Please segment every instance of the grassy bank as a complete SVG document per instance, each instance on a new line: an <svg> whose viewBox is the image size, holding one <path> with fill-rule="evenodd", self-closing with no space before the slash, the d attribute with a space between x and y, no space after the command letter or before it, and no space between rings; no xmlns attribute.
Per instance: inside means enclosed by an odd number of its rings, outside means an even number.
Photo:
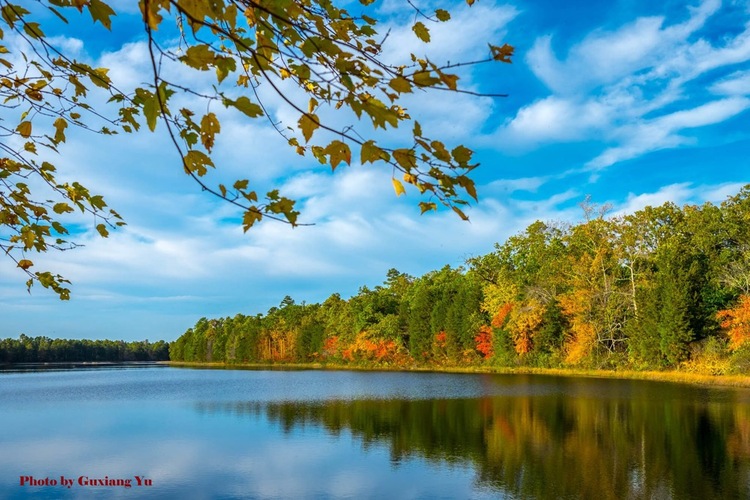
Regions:
<svg viewBox="0 0 750 500"><path fill-rule="evenodd" d="M669 371L592 370L549 368L536 368L522 367L518 368L479 366L387 366L320 363L233 364L215 363L177 362L170 361L162 363L177 367L201 368L212 369L260 369L283 370L348 370L371 371L402 371L425 372L460 373L524 374L532 374L577 377L646 380L712 386L745 387L750 388L750 376L732 375L711 375L673 370Z"/></svg>

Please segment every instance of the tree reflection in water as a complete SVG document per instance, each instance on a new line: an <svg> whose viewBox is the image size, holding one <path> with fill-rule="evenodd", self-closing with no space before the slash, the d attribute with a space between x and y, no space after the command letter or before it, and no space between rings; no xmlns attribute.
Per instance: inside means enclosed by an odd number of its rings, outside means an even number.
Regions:
<svg viewBox="0 0 750 500"><path fill-rule="evenodd" d="M360 440L365 448L373 444L388 444L394 465L413 457L474 467L479 485L524 498L750 498L750 402L664 397L573 397L562 392L556 394L450 399L411 400L405 399L363 399L316 401L205 403L198 405L198 411L234 413L238 415L265 419L280 426L285 433L311 426L325 429L335 437L345 430Z"/></svg>

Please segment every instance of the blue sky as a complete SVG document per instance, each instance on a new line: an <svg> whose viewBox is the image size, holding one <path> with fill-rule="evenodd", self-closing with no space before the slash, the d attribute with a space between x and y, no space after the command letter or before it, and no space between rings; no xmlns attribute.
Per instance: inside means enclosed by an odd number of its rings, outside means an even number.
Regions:
<svg viewBox="0 0 750 500"><path fill-rule="evenodd" d="M262 121L248 122L225 116L215 150L219 168L208 180L213 183L247 177L261 192L276 187L299 200L303 220L315 226L294 228L267 222L243 235L236 210L205 194L186 176L162 131L106 138L73 131L55 162L66 179L82 181L124 216L129 225L103 240L92 234L90 220L80 218L82 249L37 257L37 268L51 268L73 281L71 301L63 302L38 286L28 295L22 275L8 261L0 266L0 336L37 335L74 338L175 339L199 318L264 312L288 294L299 301L318 302L337 291L347 298L361 287L381 284L389 267L415 275L485 253L535 220L579 221L583 215L578 204L589 194L595 203L610 203L614 214L629 213L650 204L719 202L750 181L748 158L750 150L750 4L747 0L566 2L539 0L519 2L477 1L471 9L459 2L417 2L424 8L451 6L452 22L432 27L433 42L425 46L409 30L413 15L402 0L387 0L376 5L391 33L385 56L395 61L415 51L437 61L471 60L486 55L486 43L515 45L514 63L485 65L463 71L460 82L471 91L509 93L505 99L416 95L405 101L410 114L421 122L426 136L474 148L481 167L475 171L480 200L468 209L470 224L445 211L419 216L417 191L397 198L390 183L390 169L355 164L331 172L313 161L301 159ZM56 41L99 66L111 67L110 76L125 87L149 79L141 30L132 12L135 2L116 0L123 9L110 37L84 18L71 22L74 30L60 31ZM296 119L268 96L275 118L291 125Z"/></svg>

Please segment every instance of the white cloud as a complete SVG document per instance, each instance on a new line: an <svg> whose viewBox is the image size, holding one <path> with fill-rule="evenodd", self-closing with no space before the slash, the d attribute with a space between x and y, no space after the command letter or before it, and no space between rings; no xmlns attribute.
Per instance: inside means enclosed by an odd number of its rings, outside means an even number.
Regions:
<svg viewBox="0 0 750 500"><path fill-rule="evenodd" d="M497 192L507 194L518 191L536 192L539 187L546 183L549 179L542 177L524 177L526 178L508 179L499 179L491 182L481 190L486 193L493 193Z"/></svg>
<svg viewBox="0 0 750 500"><path fill-rule="evenodd" d="M481 254L536 220L579 220L581 213L575 205L584 188L550 185L562 175L537 175L541 171L519 159L519 168L529 168L522 178L488 179L480 189L480 202L467 210L471 223L462 222L449 210L419 216L417 191L397 198L390 183L391 169L368 165L341 166L333 173L313 160L298 156L263 119L247 122L219 105L210 106L223 123L216 145L217 170L205 178L210 185L247 177L261 195L273 186L299 201L302 221L316 225L294 229L282 224L262 223L244 235L238 221L239 211L202 192L184 173L161 124L156 132L101 138L70 129L68 142L55 162L66 178L82 180L125 216L130 225L104 240L87 233L80 235L85 247L62 254L39 256L38 267L56 269L74 282L72 302L61 305L51 294L37 289L27 298L19 270L0 266L0 309L5 334L49 334L52 317L59 336L124 336L173 339L200 317L262 312L289 293L298 300L317 301L334 292L353 294L361 284L378 284L391 266L415 276L448 263L459 266L465 256ZM488 137L482 130L493 117L493 101L461 95L419 92L404 101L412 117L418 115L426 136L477 145L516 144L529 148L548 143L596 140L609 146L589 166L599 168L658 149L689 144L688 131L719 123L747 110L747 69L728 65L746 61L747 31L710 42L701 38L701 28L718 4L704 1L683 23L670 25L668 18L642 17L611 31L599 30L584 37L561 57L555 56L557 37L539 37L526 60L552 91L549 95L533 95L497 133ZM436 63L463 61L486 56L486 42L502 43L513 19L520 16L517 8L481 1L470 8L456 5L451 23L430 26L433 44L419 44L411 29L412 17L380 26L392 30L387 45L388 57L404 59L409 52L428 53ZM632 194L618 204L626 211L665 201L718 200L739 187L737 183L699 186L678 182L649 193ZM145 44L135 41L93 63L111 68L110 76L125 88L150 78ZM295 125L296 117L269 88L259 88L260 96L283 127ZM322 113L336 129L352 124L369 135L369 124L358 124L352 116ZM461 83L471 90L494 82L477 80L477 73L460 69ZM697 100L688 84L702 74L704 94ZM208 84L208 72L190 80L200 88ZM390 141L410 141L410 133L398 130ZM412 10L403 2L385 2L396 10ZM90 228L91 219L76 214L73 220ZM60 40L74 50L76 41Z"/></svg>
<svg viewBox="0 0 750 500"><path fill-rule="evenodd" d="M742 98L729 98L707 103L692 109L678 111L652 120L621 127L619 131L622 141L622 145L607 149L585 165L593 169L601 169L619 162L637 157L645 153L667 148L671 148L692 143L691 139L678 133L686 129L701 127L722 122L741 113L750 107L750 99Z"/></svg>
<svg viewBox="0 0 750 500"><path fill-rule="evenodd" d="M620 78L645 67L662 41L661 32L662 18L651 17L639 19L612 33L596 32L571 49L565 61L559 61L552 52L552 36L546 36L538 39L526 57L531 68L544 83L554 91L560 93L574 93L585 88L615 82Z"/></svg>
<svg viewBox="0 0 750 500"><path fill-rule="evenodd" d="M612 212L612 216L620 216L630 214L650 206L654 207L662 205L667 202L671 202L677 205L689 204L701 204L706 202L719 203L725 200L730 196L736 194L744 184L740 183L724 183L713 185L701 185L695 186L690 182L684 182L664 186L653 192L637 194L629 193L625 201L621 203L614 204L617 208Z"/></svg>
<svg viewBox="0 0 750 500"><path fill-rule="evenodd" d="M503 142L509 149L526 147L530 144L545 142L554 142L580 140L606 125L610 119L609 113L610 107L596 101L591 101L579 103L573 100L554 96L550 96L521 108L513 119L509 121L501 137Z"/></svg>
<svg viewBox="0 0 750 500"><path fill-rule="evenodd" d="M722 95L739 96L746 96L750 95L750 70L746 71L738 71L715 83L710 88L711 92Z"/></svg>
<svg viewBox="0 0 750 500"><path fill-rule="evenodd" d="M540 37L529 52L526 60L540 79L557 93L573 93L617 82L622 78L632 76L643 70L655 69L653 76L673 69L674 65L682 62L698 48L707 46L701 39L693 45L687 42L688 38L703 26L708 18L717 11L721 4L720 0L704 0L698 7L688 7L691 16L683 23L665 27L665 17L641 17L611 32L597 30L572 47L564 61L559 61L552 52L552 36ZM691 55L701 57L701 53Z"/></svg>
<svg viewBox="0 0 750 500"><path fill-rule="evenodd" d="M384 48L384 59L394 64L410 64L410 54L415 53L419 58L428 55L431 61L439 65L449 62L454 63L469 61L489 56L487 43L499 44L505 36L507 24L513 20L520 12L512 5L496 5L492 2L480 2L470 7L462 3L451 9L452 20L442 23L427 23L431 39L429 43L420 42L412 30L415 16L400 16L396 21L380 31L391 30Z"/></svg>
<svg viewBox="0 0 750 500"><path fill-rule="evenodd" d="M627 215L643 209L648 206L657 207L667 202L671 202L680 205L690 199L693 193L688 182L669 185L665 186L652 193L644 193L637 195L633 193L629 193L624 203L619 206L612 214L614 216Z"/></svg>
<svg viewBox="0 0 750 500"><path fill-rule="evenodd" d="M681 133L687 129L705 127L723 122L747 110L748 81L746 71L737 71L725 76L736 64L750 61L750 22L742 26L742 31L722 37L717 43L701 36L708 19L722 6L718 0L707 0L687 8L689 15L684 22L670 25L665 17L640 17L612 31L596 30L569 49L564 59L558 59L553 52L554 37L539 36L526 59L534 72L554 93L521 107L492 137L507 150L524 149L550 143L595 141L610 145L587 163L587 167L599 169L658 150L693 144L695 140ZM704 94L705 84L691 85L698 77L707 77L715 81L709 87L712 93L729 97L719 100Z"/></svg>

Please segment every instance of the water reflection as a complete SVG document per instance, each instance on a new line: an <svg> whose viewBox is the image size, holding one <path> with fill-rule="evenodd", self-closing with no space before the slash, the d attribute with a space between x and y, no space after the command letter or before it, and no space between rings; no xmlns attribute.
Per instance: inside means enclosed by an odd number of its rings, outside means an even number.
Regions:
<svg viewBox="0 0 750 500"><path fill-rule="evenodd" d="M529 376L460 375L417 373L206 371L144 368L0 374L0 498L115 498L475 498L750 498L750 390L714 389L646 382ZM40 477L147 477L153 479L153 489L19 488L21 475Z"/></svg>
<svg viewBox="0 0 750 500"><path fill-rule="evenodd" d="M750 498L750 406L742 401L731 405L719 402L667 398L659 403L647 398L624 399L612 397L571 398L562 394L555 395L422 400L378 399L305 402L202 402L195 407L198 412L231 414L243 418L265 418L286 433L318 427L335 436L349 432L366 447L387 445L393 464L417 457L435 463L469 464L475 469L479 486L525 498Z"/></svg>

